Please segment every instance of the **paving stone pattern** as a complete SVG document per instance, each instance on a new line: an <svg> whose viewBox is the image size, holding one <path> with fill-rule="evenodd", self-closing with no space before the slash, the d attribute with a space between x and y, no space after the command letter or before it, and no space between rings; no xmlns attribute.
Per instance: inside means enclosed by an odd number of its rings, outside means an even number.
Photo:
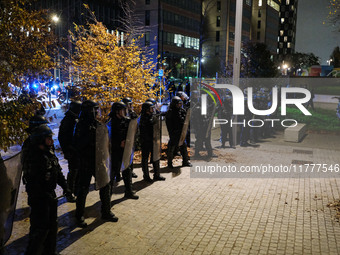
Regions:
<svg viewBox="0 0 340 255"><path fill-rule="evenodd" d="M85 230L76 227L74 219L75 204L66 203L62 198L58 207L59 223L58 246L59 253L68 255L77 254L188 254L340 254L340 224L334 217L335 213L334 209L327 207L328 203L340 198L340 178L312 178L308 179L296 178L231 178L209 179L190 178L190 168L177 168L171 171L165 167L165 162L162 162L162 174L167 178L165 182L157 182L149 186L143 182L141 168L137 165L135 171L140 177L133 180L140 200L124 200L122 182L116 188L112 197L113 211L120 219L117 223L103 222L100 218L100 210L99 193L92 188L87 198L86 220L89 225ZM324 162L339 162L340 151L312 148L294 147L294 145L275 145L263 142L259 148L218 149L217 153L229 153L237 162L254 163L265 161L289 163L293 160L304 160ZM6 247L8 254L22 254L27 244L29 227L29 210L26 193L21 185L13 234ZM312 150L313 154L292 153L294 149L305 150ZM64 159L60 161L66 175L67 167ZM179 159L174 165L180 165Z"/></svg>

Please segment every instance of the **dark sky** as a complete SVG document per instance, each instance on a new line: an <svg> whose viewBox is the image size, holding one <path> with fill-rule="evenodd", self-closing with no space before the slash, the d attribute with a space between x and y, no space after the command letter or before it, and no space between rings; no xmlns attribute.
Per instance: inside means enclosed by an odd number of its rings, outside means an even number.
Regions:
<svg viewBox="0 0 340 255"><path fill-rule="evenodd" d="M295 50L299 52L308 53L313 53L317 56L321 58L321 64L326 64L333 50L336 46L340 46L340 32L337 32L335 28L328 24L326 19L329 11L328 7L329 0L298 0L297 26L296 37L296 43ZM322 24L325 20L326 24Z"/></svg>

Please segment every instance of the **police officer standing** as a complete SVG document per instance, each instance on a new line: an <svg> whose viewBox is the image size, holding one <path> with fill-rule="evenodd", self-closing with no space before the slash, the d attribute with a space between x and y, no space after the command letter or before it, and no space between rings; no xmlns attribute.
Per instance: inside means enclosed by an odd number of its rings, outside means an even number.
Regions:
<svg viewBox="0 0 340 255"><path fill-rule="evenodd" d="M78 121L78 117L81 109L81 101L71 101L69 109L65 114L65 116L62 120L59 128L58 139L62 150L64 154L64 158L68 161L68 165L69 171L67 176L67 180L68 186L73 194L75 190L75 184L76 176L78 171L79 163L77 160L78 158L76 154L75 149L72 144L72 141L74 129L75 126Z"/></svg>
<svg viewBox="0 0 340 255"><path fill-rule="evenodd" d="M97 103L91 100L87 100L82 103L79 121L76 125L74 135L74 145L77 151L77 155L79 158L80 165L77 177L78 189L76 192L77 197L76 204L76 216L78 227L86 227L87 225L84 219L84 213L86 200L92 176L95 176L96 165L95 161L96 145L96 129L100 124L96 118L98 109L99 108ZM106 186L102 187L99 191L101 202L101 209L102 219L108 221L117 222L118 218L111 212L110 197L110 185L109 182Z"/></svg>
<svg viewBox="0 0 340 255"><path fill-rule="evenodd" d="M127 106L122 102L116 102L112 105L111 109L109 125L111 130L111 156L112 166L111 175L112 173L111 179L118 178L120 175L120 171L122 163L123 157L126 138L130 119L126 117L126 112ZM132 170L130 166L122 172L123 179L125 187L125 198L132 199L137 199L139 198L132 189Z"/></svg>
<svg viewBox="0 0 340 255"><path fill-rule="evenodd" d="M159 120L155 114L155 108L152 102L148 101L142 105L142 111L140 121L140 137L142 152L142 164L143 176L144 180L151 183L154 181L163 181L166 179L160 175L160 160L154 161L153 156L153 146L154 146L153 142L154 128L155 122ZM148 159L151 152L151 159L153 166L154 172L153 181L149 175L148 163Z"/></svg>
<svg viewBox="0 0 340 255"><path fill-rule="evenodd" d="M182 106L183 106L182 100L176 95L172 100L168 111L166 114L166 124L167 128L170 138L168 145L168 150L167 154L168 162L168 167L173 168L172 161L174 157L174 154L177 150L179 143L180 138L184 124L186 113ZM182 167L188 166L192 166L190 162L188 157L187 146L185 142L179 147L183 160Z"/></svg>
<svg viewBox="0 0 340 255"><path fill-rule="evenodd" d="M26 252L27 255L48 254L56 254L56 241L58 225L57 220L57 202L55 190L57 184L62 187L64 191L67 195L72 195L67 188L66 180L62 173L58 160L54 153L53 146L52 131L47 125L43 124L34 129L30 137L30 143L23 164L23 169L25 173L26 189L28 196L28 204L31 206L29 242Z"/></svg>

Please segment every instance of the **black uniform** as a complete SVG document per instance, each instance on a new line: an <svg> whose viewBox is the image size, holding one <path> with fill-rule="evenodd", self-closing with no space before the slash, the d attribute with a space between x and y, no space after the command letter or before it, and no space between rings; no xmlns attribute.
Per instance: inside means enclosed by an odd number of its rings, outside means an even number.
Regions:
<svg viewBox="0 0 340 255"><path fill-rule="evenodd" d="M78 158L76 154L75 148L73 146L72 142L74 130L76 124L78 120L79 111L73 111L70 108L65 114L65 116L61 122L58 135L58 139L62 150L64 154L64 158L68 161L69 172L67 176L67 181L70 191L74 193L75 189L75 181L79 166Z"/></svg>
<svg viewBox="0 0 340 255"><path fill-rule="evenodd" d="M220 125L221 131L220 141L223 149L227 140L227 136L228 136L229 142L230 147L233 148L234 146L233 142L233 138L232 127L230 126L230 122L232 119L232 103L230 98L225 97L224 99L223 97L223 106L220 106L218 109L218 118L221 119L225 119L229 122L226 124L222 124Z"/></svg>
<svg viewBox="0 0 340 255"><path fill-rule="evenodd" d="M145 102L142 107L142 113L140 119L140 139L142 151L142 167L144 180L149 182L153 182L152 181L149 175L148 163L148 159L151 152L151 161L153 165L154 173L154 181L159 180L165 180L165 178L160 175L160 164L159 160L155 161L153 159L153 149L154 143L153 139L154 133L154 126L157 121L160 121L159 116L146 112L154 105L150 102Z"/></svg>
<svg viewBox="0 0 340 255"><path fill-rule="evenodd" d="M182 107L178 107L177 104L182 102L180 98L176 96L173 99L170 105L168 112L166 114L166 124L167 128L170 138L168 145L168 151L167 155L168 159L168 165L171 169L173 167L172 162L174 156L174 152L176 152L178 147L179 142L183 127L186 115L185 111ZM188 158L187 147L185 141L179 148L180 151L183 158L183 166L191 166Z"/></svg>
<svg viewBox="0 0 340 255"><path fill-rule="evenodd" d="M210 120L210 114L205 115L201 115L201 107L199 103L197 103L193 105L192 110L192 128L194 128L196 141L195 142L195 157L200 157L200 156L199 152L205 149L208 153L208 157L212 157L213 155L213 150L211 144L211 131L212 130L208 131ZM208 113L210 113L209 110Z"/></svg>
<svg viewBox="0 0 340 255"><path fill-rule="evenodd" d="M45 124L42 128L48 131L49 133L45 134L40 131L40 127L38 127L31 137L31 141L27 150L27 155L23 163L23 169L25 173L26 189L28 196L28 203L31 207L30 222L31 224L29 236L29 243L25 254L55 254L56 250L57 222L57 202L55 190L57 183L67 192L67 185L60 166L52 148L44 145L44 138L48 135L52 136L52 131L48 130L49 129Z"/></svg>
<svg viewBox="0 0 340 255"><path fill-rule="evenodd" d="M76 125L74 135L74 145L76 149L78 158L80 165L77 177L78 189L76 192L77 196L76 205L76 216L78 223L81 227L87 227L83 217L85 208L86 198L89 191L89 187L92 176L95 176L95 171L96 167L95 162L96 138L96 132L97 126L101 124L95 119L94 107L88 107L85 105L87 109L82 110L79 121ZM99 190L101 204L101 209L102 219L113 221L117 221L118 220L110 210L111 207L110 202L110 185L108 184ZM81 105L87 104L87 100Z"/></svg>
<svg viewBox="0 0 340 255"><path fill-rule="evenodd" d="M124 148L123 144L126 139L127 134L130 120L131 119L126 117L118 118L116 115L116 110L124 109L125 105L123 102L118 102L113 104L112 108L112 112L110 114L110 118L109 125L111 129L111 166L112 164L111 173L111 180L113 181L115 177L119 176L123 158ZM123 179L125 187L125 197L127 198L138 199L138 196L133 193L132 186L132 167L130 166L122 172Z"/></svg>

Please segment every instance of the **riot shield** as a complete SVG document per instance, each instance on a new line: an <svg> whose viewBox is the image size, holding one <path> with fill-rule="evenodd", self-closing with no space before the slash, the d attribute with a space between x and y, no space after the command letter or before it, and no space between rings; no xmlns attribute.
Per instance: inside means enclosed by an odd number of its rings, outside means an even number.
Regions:
<svg viewBox="0 0 340 255"><path fill-rule="evenodd" d="M103 187L107 185L110 181L110 174L111 168L110 163L111 163L109 147L109 136L107 127L103 124L99 124L97 127L96 132L96 145L95 162L96 164L95 173L96 189L98 190Z"/></svg>
<svg viewBox="0 0 340 255"><path fill-rule="evenodd" d="M191 109L188 109L186 115L186 116L182 130L181 135L180 137L178 146L184 145L183 144L186 137L190 122Z"/></svg>
<svg viewBox="0 0 340 255"><path fill-rule="evenodd" d="M3 161L0 155L0 247L4 245L8 240L11 236L16 205L18 193L20 185L20 181L22 173L21 154L19 153L14 156Z"/></svg>
<svg viewBox="0 0 340 255"><path fill-rule="evenodd" d="M160 134L161 130L161 120L160 115L157 115L155 116L156 120L153 126L153 146L152 161L155 162L159 160L160 160L161 154L160 156L161 144L161 138Z"/></svg>
<svg viewBox="0 0 340 255"><path fill-rule="evenodd" d="M122 161L121 170L122 171L123 171L129 167L132 163L133 161L134 151L134 147L135 137L137 129L138 123L138 118L134 118L136 119L131 119L129 123L127 135L125 142L125 144Z"/></svg>
<svg viewBox="0 0 340 255"><path fill-rule="evenodd" d="M206 132L205 137L205 138L209 138L211 131L213 123L213 120L215 115L216 109L216 105L214 105L210 116Z"/></svg>

